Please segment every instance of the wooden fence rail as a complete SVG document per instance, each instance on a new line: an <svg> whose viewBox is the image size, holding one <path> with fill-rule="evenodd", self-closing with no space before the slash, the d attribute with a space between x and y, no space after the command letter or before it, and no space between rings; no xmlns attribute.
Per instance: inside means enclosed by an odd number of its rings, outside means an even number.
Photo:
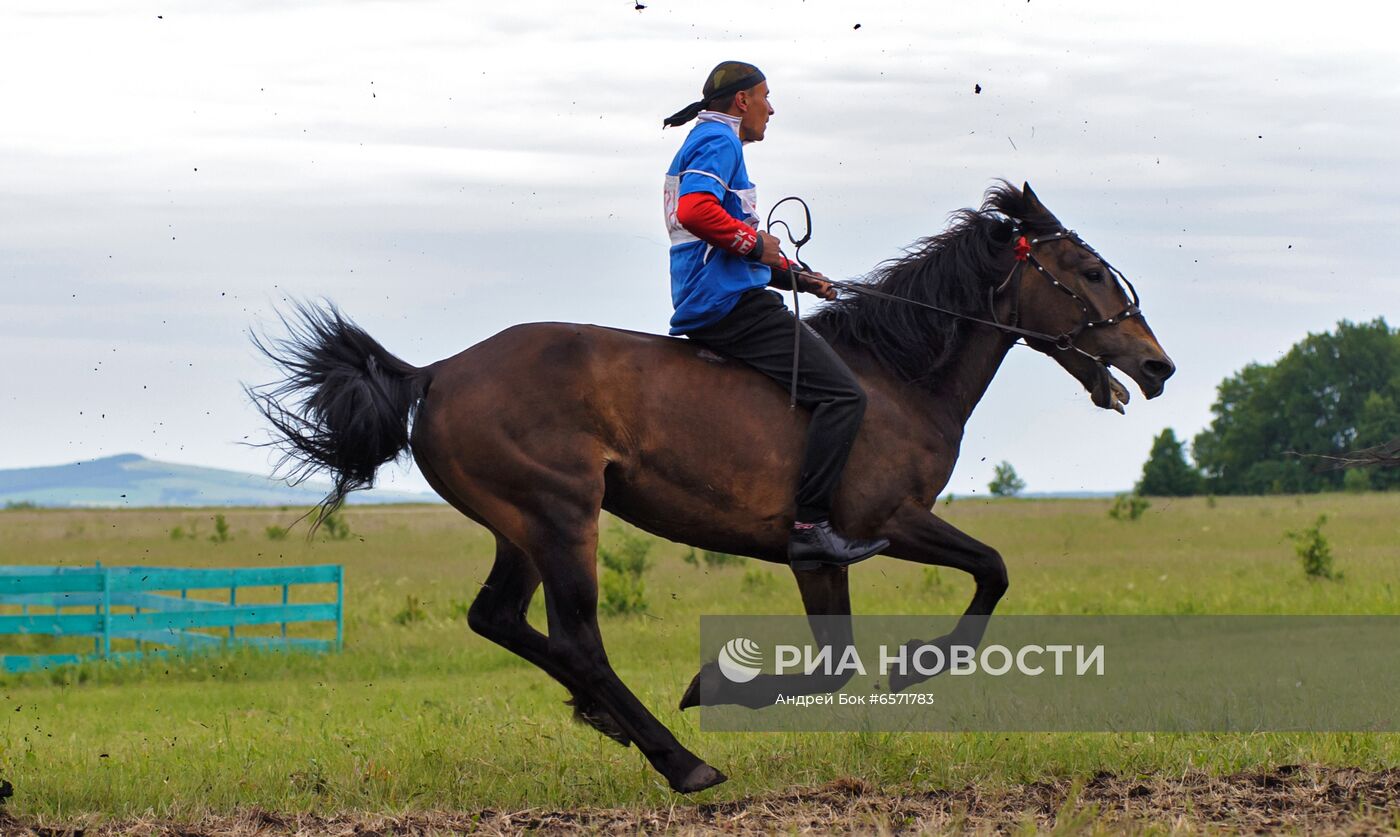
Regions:
<svg viewBox="0 0 1400 837"><path fill-rule="evenodd" d="M0 605L20 612L0 614L0 634L92 637L95 648L91 654L12 654L1 657L3 672L19 672L98 659L129 659L143 656L147 642L180 651L229 647L253 647L324 652L343 648L343 571L340 565L222 569L191 569L160 567L104 567L99 564L93 567L0 566ZM335 585L335 602L292 603L290 590L296 585ZM335 640L288 636L288 624L335 622ZM238 592L250 588L280 588L280 602L253 604ZM279 625L277 636L237 636L239 626ZM227 602L188 597L191 590L227 590ZM135 642L135 651L112 651L113 639ZM200 629L222 629L217 635Z"/></svg>

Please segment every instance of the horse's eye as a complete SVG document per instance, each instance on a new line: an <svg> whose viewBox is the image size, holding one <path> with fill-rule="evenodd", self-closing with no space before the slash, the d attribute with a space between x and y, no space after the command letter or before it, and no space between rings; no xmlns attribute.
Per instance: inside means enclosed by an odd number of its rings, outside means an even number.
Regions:
<svg viewBox="0 0 1400 837"><path fill-rule="evenodd" d="M1086 271L1084 275L1086 279L1092 282L1101 282L1103 279L1103 272L1097 269L1092 269L1087 271Z"/></svg>

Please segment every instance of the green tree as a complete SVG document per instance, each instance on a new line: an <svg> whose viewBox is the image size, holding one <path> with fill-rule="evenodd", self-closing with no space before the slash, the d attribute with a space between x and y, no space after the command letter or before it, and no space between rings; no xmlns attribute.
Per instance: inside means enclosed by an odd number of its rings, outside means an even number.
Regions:
<svg viewBox="0 0 1400 837"><path fill-rule="evenodd" d="M1176 438L1173 429L1167 428L1154 440L1149 457L1143 467L1142 476L1134 491L1139 495L1160 496L1190 496L1200 493L1202 486L1201 474L1187 462L1183 444Z"/></svg>
<svg viewBox="0 0 1400 837"><path fill-rule="evenodd" d="M1020 493L1026 486L1025 482L1018 476L1010 462L1004 461L994 467L994 476L988 487L993 495L999 497L1013 497Z"/></svg>
<svg viewBox="0 0 1400 837"><path fill-rule="evenodd" d="M1396 407L1400 399L1400 380L1393 379L1388 389L1390 394L1374 391L1368 394L1362 405L1358 420L1355 447L1368 448L1384 444L1400 437L1400 408ZM1366 488L1370 490L1383 490L1400 488L1400 468L1369 467L1364 469L1348 471L1344 480L1351 477L1354 485L1361 480L1352 474L1364 474ZM1400 370L1395 374L1400 378Z"/></svg>
<svg viewBox="0 0 1400 837"><path fill-rule="evenodd" d="M1334 332L1308 335L1273 364L1251 364L1219 385L1211 425L1194 439L1192 450L1212 492L1230 494L1259 494L1342 489L1343 472L1318 470L1312 461L1295 454L1337 454L1356 448L1361 439L1383 433L1395 416L1393 406L1400 401L1400 333L1380 318L1366 323L1339 322Z"/></svg>

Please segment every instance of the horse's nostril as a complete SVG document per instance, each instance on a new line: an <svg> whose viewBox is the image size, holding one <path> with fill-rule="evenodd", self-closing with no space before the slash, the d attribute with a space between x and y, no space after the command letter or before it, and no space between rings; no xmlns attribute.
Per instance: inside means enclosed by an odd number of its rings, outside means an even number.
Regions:
<svg viewBox="0 0 1400 837"><path fill-rule="evenodd" d="M1148 360L1143 363L1143 371L1149 376L1158 380L1164 380L1170 377L1175 371L1175 366L1170 360L1164 359L1162 360Z"/></svg>

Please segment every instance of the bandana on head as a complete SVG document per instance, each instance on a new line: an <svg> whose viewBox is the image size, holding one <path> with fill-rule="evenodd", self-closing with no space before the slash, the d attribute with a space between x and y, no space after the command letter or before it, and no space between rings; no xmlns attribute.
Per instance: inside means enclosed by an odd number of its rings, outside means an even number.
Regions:
<svg viewBox="0 0 1400 837"><path fill-rule="evenodd" d="M743 62L727 61L716 66L708 76L702 90L702 99L692 103L671 116L663 120L663 127L673 127L682 125L694 118L703 110L708 103L751 88L765 80L764 74L755 66Z"/></svg>

